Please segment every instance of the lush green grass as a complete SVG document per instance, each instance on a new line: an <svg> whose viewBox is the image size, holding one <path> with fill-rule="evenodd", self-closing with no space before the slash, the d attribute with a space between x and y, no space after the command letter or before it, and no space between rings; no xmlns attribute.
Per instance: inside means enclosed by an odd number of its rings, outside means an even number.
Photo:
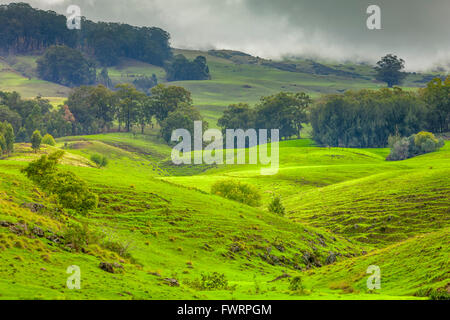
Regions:
<svg viewBox="0 0 450 320"><path fill-rule="evenodd" d="M142 62L130 59L122 59L118 65L107 69L109 76L114 83L131 83L138 77L145 76L150 77L155 74L159 82L165 82L165 72L163 68L152 65ZM98 70L100 73L101 69Z"/></svg>
<svg viewBox="0 0 450 320"><path fill-rule="evenodd" d="M440 151L400 162L387 162L388 149L319 148L309 139L282 141L280 145L280 169L274 176L262 176L259 165L172 165L171 148L162 142L156 130L149 130L146 135L117 133L60 138L55 148L46 146L35 155L28 144L17 144L14 155L0 161L0 220L17 224L13 227L0 227L0 299L22 298L27 299L218 299L416 299L433 289L448 288L449 278L448 253L448 236L450 199L450 143ZM199 55L206 55L213 80L173 82L192 91L195 104L212 128L228 104L240 102L257 103L260 97L281 91L306 92L317 98L324 93L342 92L348 89L379 88L380 84L369 80L373 75L370 66L353 64L326 64L338 70L360 74L362 78L284 71L268 66L248 63L247 58L228 60L197 51L176 50L191 59ZM61 166L84 178L100 198L99 207L87 217L70 215L58 211L53 199L42 193L19 171L31 161L58 148L66 150ZM0 90L17 90L26 97L45 96L56 106L62 103L69 89L35 79L35 57L20 56L0 62ZM43 238L34 238L30 231L35 226L61 234L74 222L86 222L92 231L119 242L130 243L130 257L120 256L100 240L89 244L83 252L74 252ZM213 183L224 179L233 179L254 185L262 195L262 207L253 208L209 194ZM156 74L161 83L166 77L162 68L131 60L123 60L119 66L108 69L113 82L131 82L138 76ZM203 290L194 283L203 273L223 273L231 286L226 290ZM379 265L382 273L382 289L371 294L365 286L368 265ZM67 277L66 270L69 265L79 265L82 271L82 290L68 290L65 285ZM280 195L286 210L286 217L280 217L268 212L267 205L275 194ZM289 290L289 277L273 281L284 274L302 277L304 292ZM123 272L111 274L99 269L100 262L120 263L124 268ZM100 169L89 159L94 153L108 156L109 165ZM42 212L34 213L20 205L34 201L47 206ZM406 85L413 86L421 74L408 77ZM165 278L177 279L180 287L170 287ZM311 62L296 60L300 68L308 69ZM337 255L337 262L324 266L331 255Z"/></svg>
<svg viewBox="0 0 450 320"><path fill-rule="evenodd" d="M100 197L99 207L89 217L57 215L53 201L31 184L19 171L31 160L57 149L47 146L38 154L33 154L27 144L17 145L14 156L0 161L0 221L27 224L29 231L34 226L61 233L75 220L88 222L90 229L117 240L130 242L132 259L122 257L96 244L90 244L83 253L72 252L47 240L14 233L14 229L0 227L0 299L20 298L57 299L167 299L171 298L200 299L354 299L421 298L413 294L444 287L448 282L448 269L449 145L438 152L401 162L384 162L388 150L366 149L317 148L308 140L285 141L280 144L280 172L274 176L259 176L259 166L219 166L205 171L183 166L172 172L167 164L171 150L156 137L118 133L59 139L57 147L65 147L66 153L62 165L85 179ZM263 195L264 206L253 208L209 194L211 183L227 177L254 184ZM223 272L231 287L227 290L203 290L192 284L202 273ZM370 294L365 285L368 265L379 265L382 271L382 290ZM79 265L82 271L82 290L69 290L64 286L68 276L65 272L68 265ZM287 217L281 217L268 213L265 207L273 192L280 194L287 209ZM297 293L289 289L289 278L272 281L285 273L302 278L305 290ZM99 262L120 262L124 267L123 273L109 274L99 268ZM88 158L95 153L105 154L110 160L107 167L98 170ZM46 205L46 210L37 214L20 206L24 202L38 202ZM331 252L337 255L337 263L324 267ZM170 287L164 278L178 279L180 287ZM352 229L356 223L360 226L356 231Z"/></svg>
<svg viewBox="0 0 450 320"><path fill-rule="evenodd" d="M0 58L0 90L5 91L17 91L25 98L33 98L39 95L47 98L51 100L57 100L68 96L70 89L60 85L38 79L34 73L32 73L28 76L21 73L11 66L4 60ZM29 64L32 71L35 67L34 57L18 56L17 61L28 61Z"/></svg>

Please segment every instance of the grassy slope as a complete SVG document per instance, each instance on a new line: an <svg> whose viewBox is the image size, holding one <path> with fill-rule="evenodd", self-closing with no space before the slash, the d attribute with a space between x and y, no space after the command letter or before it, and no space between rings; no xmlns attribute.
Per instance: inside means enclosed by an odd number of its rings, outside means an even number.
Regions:
<svg viewBox="0 0 450 320"><path fill-rule="evenodd" d="M417 233L434 231L448 224L450 201L449 197L450 191L450 147L449 143L439 152L425 155L401 162L388 162L384 160L388 151L383 149L370 150L308 147L308 140L282 142L280 152L280 171L274 176L261 176L257 166L228 166L211 170L200 176L170 177L163 179L182 185L194 185L207 193L214 182L229 178L236 179L256 185L262 191L265 208L274 193L281 195L287 210L287 215L291 220L329 229L334 232L371 245L381 246L404 239Z"/></svg>
<svg viewBox="0 0 450 320"><path fill-rule="evenodd" d="M359 78L331 75L316 75L305 69L305 72L292 72L280 70L273 67L220 58L201 51L177 50L173 53L177 54L181 53L191 59L199 55L206 56L212 79L205 81L181 81L173 82L169 84L183 86L192 92L194 103L208 122L210 123L210 127L215 127L217 120L228 105L240 102L257 103L261 97L277 93L281 91L300 92L308 92L313 98L325 93L335 93L342 92L348 89L379 88L383 85L370 80L373 76L370 66L354 64L336 65L329 64L334 68L348 72L360 73L363 77ZM16 90L27 98L35 97L39 94L51 100L56 105L63 102L63 97L67 97L70 89L65 87L39 80L36 76L36 56L18 56L10 58L1 60L0 85L1 90L11 91ZM119 65L108 69L109 74L114 84L119 83L132 83L135 77L156 75L160 83L165 83L165 72L162 68L130 59L123 59ZM418 86L412 81L407 81L406 86ZM307 62L303 60L293 61L300 65ZM411 79L421 78L418 76L410 76Z"/></svg>
<svg viewBox="0 0 450 320"><path fill-rule="evenodd" d="M78 216L77 220L86 221L93 230L106 231L120 240L133 240L131 253L137 264L95 245L88 246L88 254L72 253L41 239L32 239L12 233L9 228L0 227L0 298L110 298L114 299L151 298L237 298L241 299L386 298L397 296L409 298L420 289L445 287L448 282L448 250L441 250L448 235L450 145L439 152L396 163L384 162L388 149L363 149L317 148L307 139L281 142L279 174L262 177L258 166L173 166L170 161L170 148L162 143L156 135L134 137L128 133L62 138L57 146L68 145L63 165L86 179L100 195L100 206L89 219ZM314 96L350 89L376 88L381 85L367 80L289 72L265 66L237 63L200 52L179 50L191 59L199 54L206 55L212 76L211 81L186 81L170 83L184 86L192 91L195 104L213 127L224 108L231 103L241 102L256 103L260 97L281 91L305 91ZM28 145L19 145L13 157L0 161L0 221L10 221L62 232L73 218L54 219L52 203L19 173L19 169L38 156L31 153ZM34 79L35 57L17 57L16 61L1 61L0 90L19 90L26 98L41 94L58 105L69 89ZM254 209L208 194L213 183L227 177L255 184L263 194L263 207ZM126 59L122 64L108 71L113 81L130 82L137 76L156 74L161 82L165 72L160 68ZM189 287L188 282L214 270L224 273L236 290L199 291ZM383 289L375 295L367 293L364 284L367 276L364 271L372 263L382 268ZM82 267L82 291L65 289L66 269L71 263ZM295 268L306 269L305 254L312 255L323 265L330 252L341 253L337 264L301 273ZM288 213L285 219L268 214L266 206L274 193L281 194ZM270 282L285 272L303 277L306 293L299 295L288 290L288 279ZM100 261L124 261L124 274L108 274L98 268ZM92 153L106 154L111 160L107 169L96 169L88 159ZM49 213L35 214L19 205L31 201L47 204ZM337 69L371 75L367 65L333 65ZM168 287L165 277L178 278L182 287ZM405 85L414 85L414 76ZM363 249L370 254L361 256Z"/></svg>
<svg viewBox="0 0 450 320"><path fill-rule="evenodd" d="M310 271L306 275L305 288L321 288L325 294L331 292L341 292L345 298L350 292L352 296L358 296L367 292L366 285L368 276L366 272L369 265L376 265L380 267L381 275L381 290L377 290L371 293L373 299L382 298L387 293L395 295L406 295L424 296L428 290L444 289L448 292L450 288L450 267L449 263L450 249L450 227L428 234L416 236L410 239L370 253L364 256L345 260L333 265Z"/></svg>
<svg viewBox="0 0 450 320"><path fill-rule="evenodd" d="M133 137L124 133L62 139L58 145L63 146L67 142L67 155L62 164L87 180L100 196L100 207L88 218L77 217L88 222L92 230L109 230L117 239L133 239L132 255L140 265L125 261L125 273L109 274L97 268L100 261L119 261L123 258L89 245L89 254L71 253L42 241L14 235L9 229L0 227L1 244L9 243L10 248L0 249L2 259L0 289L3 298L106 298L119 299L142 298L236 298L240 299L385 298L396 296L410 297L421 288L437 288L448 283L447 251L427 250L445 244L448 209L448 192L435 199L422 198L420 212L426 219L416 217L417 208L403 213L399 204L408 205L400 192L408 192L411 198L448 189L448 166L444 160L449 156L449 146L440 152L397 163L387 163L382 160L385 150L322 149L311 146L308 140L283 142L280 150L282 166L277 176L262 178L254 167L244 166L219 167L195 176L167 177L167 171L160 167L161 160L168 157L170 149L151 138ZM45 203L51 208L52 204L19 173L19 169L38 155L30 153L27 145L18 145L16 155L0 162L0 190L1 194L0 220L26 223L54 230L64 229L68 222L19 208L20 203L32 201ZM281 218L268 213L264 208L255 209L208 194L211 182L229 176L254 183L262 192L274 189L282 195L289 212L288 218ZM377 237L367 245L362 237L379 233L375 230L364 230L358 235L345 229L348 221L368 214L384 222L388 212L370 210L387 191L372 187L374 182L391 186L393 180L410 174L422 174L415 179L402 181L404 190L395 191L397 197L386 198L393 218L388 224L398 227L394 230L399 238ZM225 274L236 290L196 291L188 282L214 270ZM383 290L376 295L369 294L364 286L365 270L370 264L381 265L383 276ZM312 219L310 211L317 205L316 193L321 193L324 209L348 205L338 219ZM73 263L83 269L83 289L78 291L65 290L65 269ZM379 196L369 193L361 210L353 210L355 198L338 189L351 182L360 186L358 196L364 197L364 188L371 192L379 190ZM339 253L338 264L301 273L296 268L305 270L309 267L304 259L305 254L311 254L323 265L330 252ZM291 293L287 279L270 282L285 272L302 276L306 290L303 294ZM108 154L111 163L105 169L96 169L88 159L92 153ZM181 287L169 287L162 279L167 277L179 279ZM332 233L329 229L340 233L351 241ZM435 231L416 239L414 235ZM264 194L265 203L270 199L270 194ZM416 269L411 273L411 263L415 263ZM369 255L361 256L363 250L369 251ZM426 170L438 173L427 175ZM433 169L419 169L425 165ZM339 195L345 197L345 201L340 201ZM331 214L323 210L326 218Z"/></svg>
<svg viewBox="0 0 450 320"><path fill-rule="evenodd" d="M0 253L2 258L0 290L4 298L134 298L188 298L203 297L207 298L256 297L262 297L262 293L251 292L255 287L254 281L263 283L274 278L285 270L307 267L302 257L306 252L315 257L319 263L324 263L330 250L345 256L360 254L362 249L356 244L314 228L303 226L261 211L187 188L179 187L157 179L148 159L138 154L115 148L99 142L86 145L75 144L63 162L66 167L88 180L100 197L100 207L88 218L77 217L89 222L90 228L96 230L109 230L119 239L133 239L132 255L141 266L125 261L125 273L112 275L106 273L97 268L100 261L118 262L121 258L100 250L94 245L88 247L89 254L71 253L42 241L12 234L8 228L0 228L4 245ZM35 189L19 172L20 168L38 155L27 153L28 145L18 145L17 155L0 162L2 199L0 220L5 221L27 223L29 229L38 224L42 229L64 230L67 218L59 221L51 216L38 214L19 208L21 203L31 201L44 203L51 209L51 201ZM235 291L212 291L198 292L188 287L187 282L199 278L202 272L223 272L237 287ZM66 276L65 269L72 264L79 265L83 271L83 291L71 291L64 288ZM102 151L112 157L109 166L103 170L90 167L90 162L78 155ZM149 273L159 272L163 277L177 278L183 285L179 288L169 288L160 277ZM281 298L287 293L276 291L275 296ZM14 284L14 290L7 291ZM52 148L42 152L50 152Z"/></svg>

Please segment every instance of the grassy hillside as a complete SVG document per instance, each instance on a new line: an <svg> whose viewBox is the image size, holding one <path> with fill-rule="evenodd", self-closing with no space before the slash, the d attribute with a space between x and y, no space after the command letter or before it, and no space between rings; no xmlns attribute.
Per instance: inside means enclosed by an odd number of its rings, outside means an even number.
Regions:
<svg viewBox="0 0 450 320"><path fill-rule="evenodd" d="M60 85L38 79L35 72L36 66L35 61L37 57L27 56L19 56L6 59L0 57L0 90L5 91L17 91L25 98L33 98L39 95L46 98L55 103L61 103L64 98L68 96L70 89Z"/></svg>
<svg viewBox="0 0 450 320"><path fill-rule="evenodd" d="M368 88L373 89L384 87L384 84L374 81L374 73L371 66L364 64L339 64L328 62L319 62L302 59L293 59L282 61L274 61L257 58L239 52L227 51L205 51L182 50L176 49L173 54L182 54L192 60L199 55L206 56L212 79L203 81L184 81L170 82L170 84L182 86L192 92L194 103L211 126L215 128L217 120L228 105L240 102L255 104L264 96L277 93L281 91L298 92L306 92L315 98L327 93L341 93L347 90ZM27 98L35 97L39 94L51 100L55 105L63 102L63 97L67 97L70 90L62 86L37 79L36 68L36 62L37 56L11 56L0 60L0 79L1 89L7 91L17 91ZM107 69L113 84L122 83L132 83L137 77L156 75L159 83L166 83L165 69L131 59L122 59L118 65ZM410 74L406 79L403 87L407 90L422 86L431 75Z"/></svg>
<svg viewBox="0 0 450 320"><path fill-rule="evenodd" d="M179 177L171 177L163 179L182 185L194 185L205 192L209 192L214 182L229 178L236 179L256 185L263 193L265 207L275 193L281 195L291 220L329 229L335 233L341 234L361 242L379 246L402 240L419 233L430 232L441 228L449 223L450 188L449 143L442 151L399 162L385 162L388 151L381 149L371 150L309 147L308 140L281 142L280 157L280 171L274 176L261 176L258 167L248 165L244 166L227 166L209 171L201 176Z"/></svg>
<svg viewBox="0 0 450 320"><path fill-rule="evenodd" d="M200 170L190 167L170 168L167 164L171 149L160 143L156 137L125 134L108 134L58 139L57 147L46 147L35 155L28 144L17 144L14 155L0 161L0 298L81 299L94 298L123 299L230 298L243 299L376 299L398 297L403 299L419 298L448 285L448 248L449 168L446 160L450 155L449 145L439 152L401 162L388 163L383 160L387 150L325 149L316 147L308 140L288 141L281 143L280 153L282 166L278 175L263 177L256 166L222 166ZM88 217L72 217L58 210L53 200L33 186L19 171L30 161L60 148L67 151L61 165L85 179L100 198L99 207ZM263 195L264 206L253 208L209 194L211 183L229 177L254 184ZM64 245L75 223L88 223L90 242L79 252ZM364 272L370 264L379 265L382 270L382 290L374 294L369 292L364 284L368 276ZM271 197L270 189L280 194L288 210L286 218L267 212L266 205ZM68 290L66 268L77 264L82 270L82 290ZM228 281L228 287L215 287L201 281L202 275L213 278L214 272ZM99 169L88 159L95 153L106 154L110 161L107 167ZM301 276L304 291L292 290L289 281L295 276ZM115 263L115 273L107 273L99 267L101 262ZM45 205L35 213L29 203ZM356 222L361 229L351 230ZM128 246L126 254L118 249ZM376 224L371 230L369 223Z"/></svg>

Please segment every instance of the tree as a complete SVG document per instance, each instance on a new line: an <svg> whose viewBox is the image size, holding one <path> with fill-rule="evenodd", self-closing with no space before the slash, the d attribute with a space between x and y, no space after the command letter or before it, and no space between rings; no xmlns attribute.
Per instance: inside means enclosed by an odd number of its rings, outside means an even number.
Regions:
<svg viewBox="0 0 450 320"><path fill-rule="evenodd" d="M97 82L102 85L109 89L110 89L114 86L113 85L108 73L108 70L105 66L101 71L99 75L97 77Z"/></svg>
<svg viewBox="0 0 450 320"><path fill-rule="evenodd" d="M162 84L160 84L151 89L151 102L153 106L153 110L155 117L159 123L166 119L169 113L175 111L180 105L185 104L192 105L191 93L182 87L172 86L165 86Z"/></svg>
<svg viewBox="0 0 450 320"><path fill-rule="evenodd" d="M208 69L206 58L203 56L197 56L193 61L189 61L184 55L180 54L174 57L170 62L166 63L165 67L167 75L167 79L170 81L193 80L209 80L210 78L209 67Z"/></svg>
<svg viewBox="0 0 450 320"><path fill-rule="evenodd" d="M389 89L385 88L378 91L364 90L342 94L324 96L310 111L310 119L313 130L313 137L316 142L323 145L337 147L386 147L390 135L398 134L402 136L408 136L423 129L426 125L425 121L426 107L423 101L414 93L404 92L399 88Z"/></svg>
<svg viewBox="0 0 450 320"><path fill-rule="evenodd" d="M14 140L15 142L14 130L11 124L5 121L6 122L0 122L0 147L1 149L0 154L6 154L8 155L14 151Z"/></svg>
<svg viewBox="0 0 450 320"><path fill-rule="evenodd" d="M140 124L141 128L141 133L144 134L145 127L148 125L152 124L152 119L154 115L154 110L151 99L146 97L142 96L137 106L138 110L137 111L138 123Z"/></svg>
<svg viewBox="0 0 450 320"><path fill-rule="evenodd" d="M139 77L134 80L133 81L133 85L138 89L144 93L149 95L152 92L149 90L158 84L157 76L153 73L151 77L143 76Z"/></svg>
<svg viewBox="0 0 450 320"><path fill-rule="evenodd" d="M377 66L375 67L376 73L377 71L376 78L379 81L386 82L389 88L391 88L395 85L401 84L402 80L406 77L406 73L402 72L404 68L405 62L403 59L399 58L395 55L389 54L381 58L381 60L377 62Z"/></svg>
<svg viewBox="0 0 450 320"><path fill-rule="evenodd" d="M223 129L224 133L226 129L241 129L245 130L255 128L256 116L257 118L256 110L251 108L248 104L242 103L229 105L225 110L221 118L218 119L218 125Z"/></svg>
<svg viewBox="0 0 450 320"><path fill-rule="evenodd" d="M428 83L426 88L421 90L421 95L425 102L427 103L428 107L427 119L430 130L441 133L446 132L450 130L450 76L447 76L444 82L439 78L434 79Z"/></svg>
<svg viewBox="0 0 450 320"><path fill-rule="evenodd" d="M37 152L40 148L42 140L42 137L39 131L37 130L35 131L34 131L31 137L31 141L32 149L33 149L36 154Z"/></svg>
<svg viewBox="0 0 450 320"><path fill-rule="evenodd" d="M307 122L307 115L306 111L311 102L310 97L304 93L291 93L281 92L271 96L261 98L261 102L257 106L256 127L262 129L279 129L281 138L288 138L294 135L300 136L300 132L302 128L302 123Z"/></svg>
<svg viewBox="0 0 450 320"><path fill-rule="evenodd" d="M120 84L115 87L119 90L116 92L117 102L117 113L120 127L121 123L125 123L126 131L129 132L134 124L138 123L142 123L139 118L139 116L144 117L144 113L138 112L144 108L142 104L147 104L147 99L146 95L141 92L139 92L136 88L129 84Z"/></svg>
<svg viewBox="0 0 450 320"><path fill-rule="evenodd" d="M161 128L160 133L162 137L167 143L171 144L171 138L173 130L182 129L186 129L191 133L191 137L193 137L194 131L194 121L202 121L202 118L199 112L193 106L186 104L182 104L174 111L169 113L167 117L161 124ZM203 123L203 131L207 130L207 126Z"/></svg>
<svg viewBox="0 0 450 320"><path fill-rule="evenodd" d="M96 69L94 63L88 60L77 50L64 46L57 45L49 47L45 52L44 55L37 60L37 70L39 77L45 80L54 82L71 87L83 85L92 84L96 81Z"/></svg>
<svg viewBox="0 0 450 320"><path fill-rule="evenodd" d="M99 84L98 86L90 88L90 93L87 99L87 103L88 103L91 109L94 114L99 129L104 132L108 130L112 125L114 118L114 109L116 101L115 98L114 93L104 86Z"/></svg>
<svg viewBox="0 0 450 320"><path fill-rule="evenodd" d="M22 126L19 130L18 134L17 132L16 141L19 142L27 142L29 139L29 137L25 128L23 127Z"/></svg>
<svg viewBox="0 0 450 320"><path fill-rule="evenodd" d="M96 23L83 18L81 31L69 30L66 26L67 18L52 11L37 10L24 3L12 3L8 5L0 5L0 48L9 53L31 53L44 50L53 45L65 45L71 48L77 48L88 54L93 55L102 66L116 65L122 56L146 62L154 65L163 66L165 61L169 60L172 56L169 40L171 36L166 31L155 27L137 27L121 23L110 23L100 22Z"/></svg>
<svg viewBox="0 0 450 320"><path fill-rule="evenodd" d="M423 154L437 151L438 150L443 147L445 143L443 139L436 139L432 133L422 131L417 134L406 137L394 136L390 137L390 144L391 151L387 159L389 161L398 161L403 160Z"/></svg>
<svg viewBox="0 0 450 320"><path fill-rule="evenodd" d="M14 130L11 124L4 122L3 126L4 128L4 136L6 144L6 151L8 155L14 151L14 143L15 141Z"/></svg>
<svg viewBox="0 0 450 320"><path fill-rule="evenodd" d="M7 132L6 127L7 123L5 122L0 122L0 155L9 153L8 144L6 137Z"/></svg>
<svg viewBox="0 0 450 320"><path fill-rule="evenodd" d="M8 106L4 105L0 105L0 122L2 121L6 121L12 125L14 129L15 132L18 132L21 126L22 122L22 117L15 111L11 110Z"/></svg>
<svg viewBox="0 0 450 320"><path fill-rule="evenodd" d="M281 201L281 197L277 195L273 198L268 207L269 212L277 214L283 216L285 215L285 209Z"/></svg>

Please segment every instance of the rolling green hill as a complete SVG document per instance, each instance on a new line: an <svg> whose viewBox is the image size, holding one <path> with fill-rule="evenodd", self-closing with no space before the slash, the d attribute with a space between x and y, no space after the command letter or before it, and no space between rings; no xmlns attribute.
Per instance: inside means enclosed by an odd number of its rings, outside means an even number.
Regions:
<svg viewBox="0 0 450 320"><path fill-rule="evenodd" d="M400 162L385 162L385 149L317 148L308 140L285 141L280 144L280 172L274 176L260 176L258 167L249 165L196 168L182 166L174 169L167 165L171 149L155 137L119 133L58 139L57 147L46 147L35 155L28 144L17 144L14 155L0 161L0 299L23 298L54 299L178 299L218 298L223 299L381 299L391 298L414 299L425 297L436 289L449 290L448 247L449 169L447 160L450 155L449 145L438 152ZM33 186L19 171L30 161L60 148L66 151L61 166L85 179L100 198L99 207L88 217L71 217L58 210L53 200ZM212 182L231 177L255 185L263 195L263 206L254 208L209 194ZM70 238L74 223L87 223L89 243L79 252L60 243ZM369 265L379 265L382 273L382 290L373 293L365 287L366 270ZM280 194L287 209L286 218L268 213L266 206L272 195L269 190ZM82 274L82 290L68 290L66 269L71 265L80 266ZM93 153L106 154L110 161L107 167L99 169L89 159ZM293 290L290 286L290 279L301 276L304 290ZM116 273L107 273L99 267L102 262L111 263ZM215 286L210 283L220 284L225 278L229 285ZM44 205L36 211L35 203Z"/></svg>
<svg viewBox="0 0 450 320"><path fill-rule="evenodd" d="M0 299L393 299L425 299L439 291L444 297L449 291L450 143L439 151L399 162L386 162L389 149L318 148L310 138L280 142L280 169L274 176L262 176L257 165L174 165L171 160L171 148L162 141L156 129L148 130L145 134L113 133L59 138L55 147L44 146L36 155L27 144L16 144L14 154L0 159ZM212 80L170 82L191 90L195 105L213 128L228 104L243 102L254 104L262 97L282 91L306 92L315 98L327 93L340 93L350 89L379 88L384 86L373 80L373 70L369 65L348 63L341 64L296 58L274 61L253 57L240 52L221 50L208 51L174 50L192 59L199 55L206 56L211 73ZM20 170L33 160L60 149L66 152L59 166L82 177L99 197L99 207L87 216L71 215L57 206L56 201L27 180ZM17 56L0 59L0 91L19 91L25 97L44 96L57 106L65 100L71 89L36 79L36 56ZM251 207L211 194L212 184L227 179L249 183L262 194L261 207ZM166 82L163 68L125 58L118 65L107 70L113 83L131 83L138 77L156 75L160 83ZM382 289L373 291L366 288L367 269L372 264L381 268ZM81 268L81 290L68 290L66 269L73 264ZM266 208L275 195L279 195L286 210L285 217L270 213ZM409 90L422 86L429 75L409 74L404 87ZM90 157L97 154L104 155L110 161L105 168L98 168ZM301 277L301 284L294 289L290 282ZM308 137L308 127L301 135Z"/></svg>

